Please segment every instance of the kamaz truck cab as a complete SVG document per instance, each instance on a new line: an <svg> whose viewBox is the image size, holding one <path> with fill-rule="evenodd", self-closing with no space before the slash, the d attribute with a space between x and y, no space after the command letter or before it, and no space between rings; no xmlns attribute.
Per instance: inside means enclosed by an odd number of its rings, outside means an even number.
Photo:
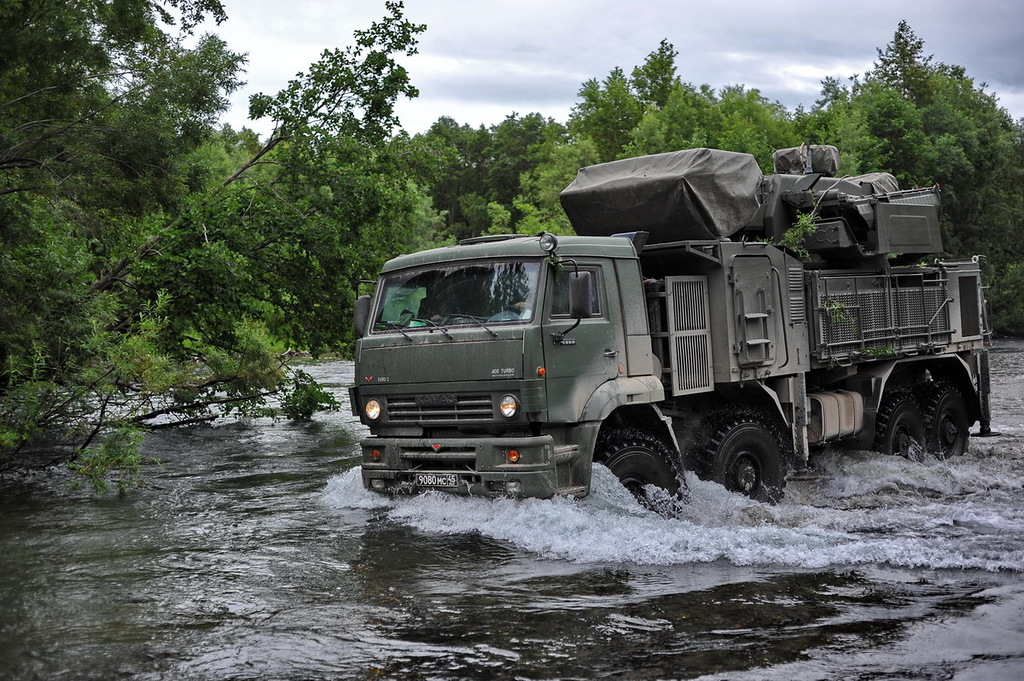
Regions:
<svg viewBox="0 0 1024 681"><path fill-rule="evenodd" d="M352 405L372 434L362 442L362 475L367 488L379 491L413 491L436 488L465 494L546 497L557 495L583 496L589 492L592 458L609 460L626 484L635 487L651 482L677 490L678 456L670 428L652 404L665 398L658 363L652 353L637 250L631 238L542 236L480 237L449 247L394 258L383 268L374 302L364 296L357 305L358 348L356 385L352 389Z"/></svg>

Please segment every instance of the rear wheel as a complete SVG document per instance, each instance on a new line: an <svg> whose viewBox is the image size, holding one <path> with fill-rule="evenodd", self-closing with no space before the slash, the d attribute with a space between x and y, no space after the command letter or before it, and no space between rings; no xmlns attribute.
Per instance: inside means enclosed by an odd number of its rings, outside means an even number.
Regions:
<svg viewBox="0 0 1024 681"><path fill-rule="evenodd" d="M742 413L729 415L723 414L710 420L705 437L698 451L704 476L723 485L728 490L742 494L758 501L774 503L781 500L784 494L786 467L785 447L773 420L755 413Z"/></svg>
<svg viewBox="0 0 1024 681"><path fill-rule="evenodd" d="M646 500L645 485L653 485L663 488L671 494L677 494L680 489L680 483L675 464L678 457L675 448L660 438L653 435L631 429L613 428L603 430L598 439L595 452L595 460L606 465L635 496L642 501Z"/></svg>
<svg viewBox="0 0 1024 681"><path fill-rule="evenodd" d="M928 388L927 401L924 414L924 425L928 451L941 458L960 455L966 452L970 425L966 403L960 390L948 383L937 383Z"/></svg>
<svg viewBox="0 0 1024 681"><path fill-rule="evenodd" d="M902 390L893 393L884 399L876 417L875 440L874 449L885 454L902 456L906 458L914 458L919 456L926 442L924 417L919 406L919 399L912 391Z"/></svg>

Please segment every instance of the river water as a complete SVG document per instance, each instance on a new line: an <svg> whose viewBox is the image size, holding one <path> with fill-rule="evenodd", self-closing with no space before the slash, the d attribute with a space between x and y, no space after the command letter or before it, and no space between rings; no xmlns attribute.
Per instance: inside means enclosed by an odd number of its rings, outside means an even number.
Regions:
<svg viewBox="0 0 1024 681"><path fill-rule="evenodd" d="M995 438L972 440L969 454L954 460L916 462L869 453L825 454L817 460L818 479L790 484L783 504L761 505L690 477L690 503L656 512L640 508L606 470L597 471L594 494L583 500L479 500L435 495L389 500L365 492L359 481L356 444L364 429L344 411L304 425L246 419L149 436L144 452L165 462L148 473L149 486L121 498L72 489L61 471L0 482L0 679L690 679L1024 679L1024 341L1000 341L993 352ZM345 397L353 366L349 362L323 362L304 367Z"/></svg>

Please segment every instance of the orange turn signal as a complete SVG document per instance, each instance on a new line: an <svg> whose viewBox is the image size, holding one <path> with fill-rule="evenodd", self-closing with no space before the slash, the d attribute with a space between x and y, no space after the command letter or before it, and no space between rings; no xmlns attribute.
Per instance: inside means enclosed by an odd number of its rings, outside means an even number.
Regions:
<svg viewBox="0 0 1024 681"><path fill-rule="evenodd" d="M520 459L520 453L516 450L509 450L507 454L507 460L511 463L517 463Z"/></svg>

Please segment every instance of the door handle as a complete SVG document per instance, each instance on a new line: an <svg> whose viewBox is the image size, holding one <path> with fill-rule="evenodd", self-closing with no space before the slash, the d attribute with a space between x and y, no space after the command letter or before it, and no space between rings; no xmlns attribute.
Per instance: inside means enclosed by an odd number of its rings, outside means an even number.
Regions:
<svg viewBox="0 0 1024 681"><path fill-rule="evenodd" d="M603 353L605 357L612 358L616 357L618 353L618 351L613 349L606 349Z"/></svg>

